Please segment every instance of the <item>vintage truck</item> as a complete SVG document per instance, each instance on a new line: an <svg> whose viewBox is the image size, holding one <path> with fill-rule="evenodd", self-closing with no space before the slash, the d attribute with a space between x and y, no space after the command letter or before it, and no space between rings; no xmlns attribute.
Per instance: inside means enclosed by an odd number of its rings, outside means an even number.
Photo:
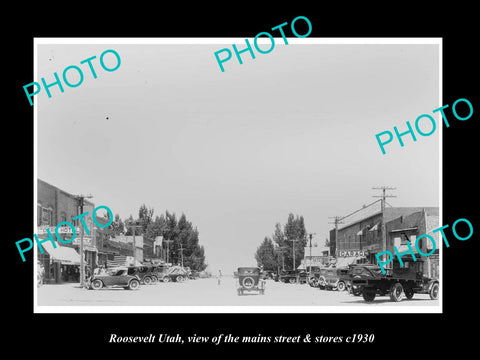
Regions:
<svg viewBox="0 0 480 360"><path fill-rule="evenodd" d="M386 270L385 274L382 273L381 269L378 265L368 264L363 264L351 265L347 273L342 276L348 287L354 295L362 295L364 300L372 303L377 295L382 296L388 295L392 301L397 302L401 301L405 297L408 299L412 299L415 293L422 294L429 294L431 299L435 300L438 299L439 289L439 280L424 276L424 261L417 257L415 262L411 256L405 257L401 259L404 263L402 267L397 258L393 262L392 268Z"/></svg>

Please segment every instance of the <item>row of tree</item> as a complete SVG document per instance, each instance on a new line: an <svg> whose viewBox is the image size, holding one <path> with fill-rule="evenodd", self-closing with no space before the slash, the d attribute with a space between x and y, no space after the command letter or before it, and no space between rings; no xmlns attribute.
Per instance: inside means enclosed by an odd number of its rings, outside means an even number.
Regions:
<svg viewBox="0 0 480 360"><path fill-rule="evenodd" d="M303 216L294 215L290 213L284 227L280 223L276 223L274 231L271 237L265 237L263 241L257 249L255 254L255 258L258 266L263 266L264 270L276 271L279 269L284 269L288 270L293 269L294 265L293 256L295 252L295 265L297 268L304 256L304 249L307 243L307 233Z"/></svg>
<svg viewBox="0 0 480 360"><path fill-rule="evenodd" d="M139 208L137 219L131 215L123 221L118 214L115 214L113 222L103 233L105 238L122 235L131 236L135 230L135 235L143 235L144 243L151 243L161 236L164 240L168 240L168 246L166 241L162 241L161 248L161 255L166 258L167 252L169 263L178 264L182 263L182 253L183 255L183 265L197 271L203 271L206 267L204 247L199 244L199 233L197 227L194 227L191 221L188 221L184 213L177 219L176 213L171 213L167 211L163 214L154 216L154 209L143 204Z"/></svg>

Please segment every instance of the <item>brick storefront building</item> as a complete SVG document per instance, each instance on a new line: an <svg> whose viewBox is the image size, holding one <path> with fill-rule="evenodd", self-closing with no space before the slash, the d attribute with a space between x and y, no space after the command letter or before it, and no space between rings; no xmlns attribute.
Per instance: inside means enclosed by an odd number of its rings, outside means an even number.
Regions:
<svg viewBox="0 0 480 360"><path fill-rule="evenodd" d="M57 283L69 281L79 281L80 265L79 245L81 220L74 220L72 219L80 214L79 201L77 197L46 182L37 178L37 235L39 239L46 239L48 235L45 228L49 228L55 241L56 248L48 241L42 244L44 251L43 255L38 250L38 259L43 265L45 269L45 278L46 282L53 282ZM84 234L85 264L91 267L96 266L97 256L97 250L95 242L95 227L90 216L84 217L88 229L91 231L91 235ZM55 237L55 227L60 223L67 221L71 223L76 227L76 237L71 243L59 243ZM84 202L83 211L92 214L95 207L93 203L85 199ZM71 239L72 235L68 226L64 228L68 231L60 233L61 238L65 240Z"/></svg>
<svg viewBox="0 0 480 360"><path fill-rule="evenodd" d="M417 236L428 233L439 226L439 207L386 207L382 210L382 200L378 200L342 218L339 222L337 232L334 228L330 232L330 250L332 255L337 257L337 264L347 264L355 261L362 262L377 263L375 255L386 250L393 252L393 247L396 246L400 252L405 251L407 238L414 245ZM439 258L438 253L438 234L431 234L435 239L437 246L436 252L429 257L424 258L425 264L425 274L431 276L438 277ZM419 246L423 253L428 253L432 245L424 239Z"/></svg>

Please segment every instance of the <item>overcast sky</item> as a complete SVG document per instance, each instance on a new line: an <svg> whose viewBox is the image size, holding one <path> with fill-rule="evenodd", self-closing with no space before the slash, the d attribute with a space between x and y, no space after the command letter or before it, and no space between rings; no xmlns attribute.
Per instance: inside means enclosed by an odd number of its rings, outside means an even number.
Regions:
<svg viewBox="0 0 480 360"><path fill-rule="evenodd" d="M255 264L254 253L264 237L272 234L276 222L285 223L290 212L304 216L307 229L322 246L332 226L328 217L346 215L375 200L371 195L379 195L370 187L378 185L396 186L395 197L387 200L392 206L439 206L439 131L428 137L417 136L417 143L406 137L403 149L395 142L386 147L387 155L382 155L374 134L397 127L406 131L406 121L413 123L417 117L439 107L439 70L438 45L277 45L271 53L248 59L248 53L243 54L244 64L240 65L234 57L224 64L226 71L222 73L215 61L214 52L229 45L166 45L98 44L94 45L38 45L38 77L52 83L54 71L61 75L65 66L76 65L85 70L83 83L77 88L65 87L65 93L51 87L52 99L43 92L35 97L38 107L38 128L37 174L39 178L73 194L92 193L94 204L107 206L122 217L137 216L141 203L154 208L157 215L168 211L186 215L199 229L201 244L205 246L207 259L213 271L231 272L235 267ZM123 60L118 70L108 73L99 66L98 57L106 49L115 49ZM93 56L98 79L92 78L87 65L80 65L80 61Z"/></svg>

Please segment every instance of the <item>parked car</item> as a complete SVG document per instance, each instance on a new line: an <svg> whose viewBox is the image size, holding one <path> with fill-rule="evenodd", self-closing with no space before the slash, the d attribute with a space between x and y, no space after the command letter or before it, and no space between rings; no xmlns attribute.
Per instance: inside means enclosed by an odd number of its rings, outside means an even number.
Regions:
<svg viewBox="0 0 480 360"><path fill-rule="evenodd" d="M282 270L279 275L279 281L286 283L306 283L308 279L308 275L306 271L300 270L302 271L294 270Z"/></svg>
<svg viewBox="0 0 480 360"><path fill-rule="evenodd" d="M319 271L316 275L316 282L317 286L322 290L326 289L329 290L334 290L343 291L347 289L347 282L344 277L348 272L348 267L334 268L336 267L325 267L319 269Z"/></svg>
<svg viewBox="0 0 480 360"><path fill-rule="evenodd" d="M128 275L137 276L141 283L147 285L155 284L156 283L158 279L157 278L153 272L154 267L150 265L144 265L140 266L129 266L128 269Z"/></svg>
<svg viewBox="0 0 480 360"><path fill-rule="evenodd" d="M140 287L140 281L138 277L134 275L128 275L128 267L119 267L107 269L106 273L92 276L87 280L86 285L88 289L98 290L105 287L123 287L124 289L135 290Z"/></svg>
<svg viewBox="0 0 480 360"><path fill-rule="evenodd" d="M423 260L418 258L414 261L411 257L401 257L405 266L400 266L399 260L394 258L391 269L386 269L386 274L382 273L381 268L377 265L356 265L351 268L348 275L349 275L352 286L359 290L366 302L372 302L377 295L382 296L389 295L391 300L395 302L401 301L404 296L408 299L412 299L415 293L429 294L431 299L438 299L439 287L439 280L424 276L423 271L424 266Z"/></svg>
<svg viewBox="0 0 480 360"><path fill-rule="evenodd" d="M169 267L160 279L160 281L165 282L182 282L188 279L188 273L183 267L179 266L171 266L173 267Z"/></svg>
<svg viewBox="0 0 480 360"><path fill-rule="evenodd" d="M311 272L308 277L307 279L307 283L312 287L319 287L319 282L320 272L321 268L317 266L313 266L315 267L312 267Z"/></svg>
<svg viewBox="0 0 480 360"><path fill-rule="evenodd" d="M238 270L238 276L239 286L237 290L238 295L242 295L246 292L256 292L263 295L265 291L265 287L266 281L263 279L261 279L260 268L256 267L239 267Z"/></svg>
<svg viewBox="0 0 480 360"><path fill-rule="evenodd" d="M275 275L275 272L270 270L266 270L262 272L261 271L261 275L263 279L267 280L274 279Z"/></svg>

